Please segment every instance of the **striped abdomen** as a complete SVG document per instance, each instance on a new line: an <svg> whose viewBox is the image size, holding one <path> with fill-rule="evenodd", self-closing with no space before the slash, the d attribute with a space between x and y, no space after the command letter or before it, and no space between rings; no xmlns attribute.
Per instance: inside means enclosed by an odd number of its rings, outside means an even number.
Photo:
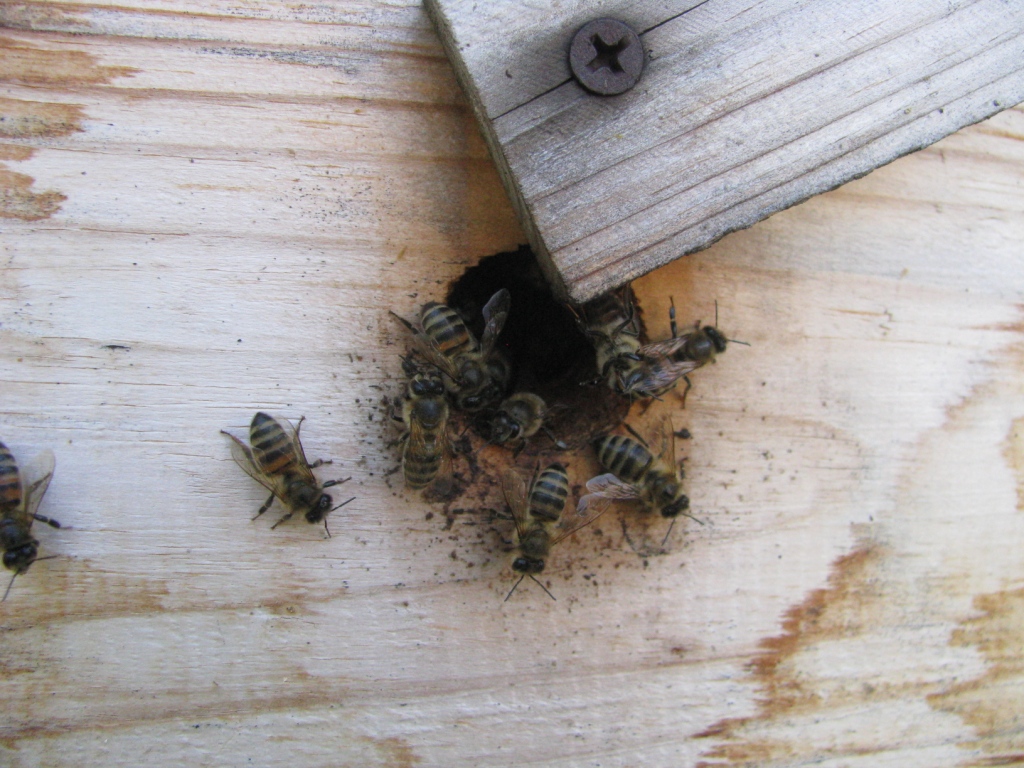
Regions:
<svg viewBox="0 0 1024 768"><path fill-rule="evenodd" d="M598 459L602 466L621 480L634 483L639 482L644 476L653 461L654 457L646 447L637 441L628 437L617 435L609 435L597 440L595 444Z"/></svg>
<svg viewBox="0 0 1024 768"><path fill-rule="evenodd" d="M268 475L283 475L298 472L297 459L297 447L290 436L274 418L263 412L258 412L253 418L250 428L250 442L254 457L263 471Z"/></svg>
<svg viewBox="0 0 1024 768"><path fill-rule="evenodd" d="M457 312L445 305L430 302L423 307L421 318L421 325L425 334L445 357L452 359L464 353L475 351L478 344Z"/></svg>
<svg viewBox="0 0 1024 768"><path fill-rule="evenodd" d="M559 464L552 464L545 468L536 479L530 492L529 501L530 517L542 523L556 522L560 518L569 493L569 481L565 468Z"/></svg>
<svg viewBox="0 0 1024 768"><path fill-rule="evenodd" d="M0 442L0 513L7 514L20 506L22 498L22 490L18 468L14 458L10 451L4 444Z"/></svg>
<svg viewBox="0 0 1024 768"><path fill-rule="evenodd" d="M429 439L418 440L414 445L412 438L406 442L403 458L403 470L407 486L412 489L416 490L424 488L434 480L440 470L444 457L444 450L440 440L429 435Z"/></svg>

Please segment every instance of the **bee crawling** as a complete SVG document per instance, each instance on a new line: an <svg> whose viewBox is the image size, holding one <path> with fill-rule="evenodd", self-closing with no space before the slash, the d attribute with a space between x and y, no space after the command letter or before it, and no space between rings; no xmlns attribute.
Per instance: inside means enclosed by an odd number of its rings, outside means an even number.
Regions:
<svg viewBox="0 0 1024 768"><path fill-rule="evenodd" d="M508 469L503 477L503 491L516 525L517 537L516 555L512 563L512 571L523 574L505 597L506 602L524 578L528 576L540 585L551 598L555 599L551 592L534 576L543 572L551 549L560 542L597 518L601 510L570 524L563 513L569 493L569 481L565 466L554 462L541 471L539 467L529 479L518 469Z"/></svg>
<svg viewBox="0 0 1024 768"><path fill-rule="evenodd" d="M514 443L516 455L524 447L528 438L543 430L558 448L564 450L567 446L555 437L543 423L550 410L542 398L530 392L518 392L504 399L490 417L486 427L486 433L489 437L489 442L501 445Z"/></svg>
<svg viewBox="0 0 1024 768"><path fill-rule="evenodd" d="M289 519L296 513L301 513L309 523L314 524L323 521L329 537L326 517L329 513L353 501L355 496L332 508L333 500L323 489L347 482L350 478L319 483L310 469L332 462L319 459L311 464L307 462L298 434L305 417L300 419L296 428L286 419L273 417L263 412L257 412L252 420L249 431L249 444L227 431L220 431L231 439L231 452L236 463L250 476L270 491L270 495L253 518L253 521L268 510L276 497L286 510L286 514L273 525L272 529Z"/></svg>
<svg viewBox="0 0 1024 768"><path fill-rule="evenodd" d="M407 396L402 405L401 421L405 424L407 431L399 440L403 443L402 456L402 467L406 484L410 489L422 489L439 479L447 478L451 468L452 445L448 431L449 408L446 397L444 384L439 374L432 371L418 372L409 358L403 362L403 368L410 377Z"/></svg>
<svg viewBox="0 0 1024 768"><path fill-rule="evenodd" d="M462 411L475 412L501 399L506 390L510 374L509 363L495 346L509 313L511 302L509 291L503 288L492 296L483 308L485 328L479 343L456 311L450 307L434 302L424 304L416 326L393 312L394 317L413 333L418 348L427 360L441 371L446 390L453 394L456 406Z"/></svg>
<svg viewBox="0 0 1024 768"><path fill-rule="evenodd" d="M7 598L16 577L26 572L37 559L39 542L31 535L32 522L38 521L56 528L62 527L58 521L37 514L36 510L52 478L55 465L54 454L47 449L34 462L30 473L33 479L23 479L13 455L4 444L0 441L0 546L3 550L3 565L14 573L3 599Z"/></svg>

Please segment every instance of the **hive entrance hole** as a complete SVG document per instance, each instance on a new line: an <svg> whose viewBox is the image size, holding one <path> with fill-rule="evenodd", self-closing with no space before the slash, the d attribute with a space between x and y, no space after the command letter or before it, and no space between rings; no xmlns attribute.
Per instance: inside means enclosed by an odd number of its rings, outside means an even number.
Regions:
<svg viewBox="0 0 1024 768"><path fill-rule="evenodd" d="M628 411L628 402L601 383L584 385L597 377L593 347L576 322L573 312L553 295L529 246L521 246L518 250L500 253L483 259L464 273L451 287L445 302L463 316L478 340L483 332L482 308L494 293L505 287L511 294L511 310L497 344L513 365L509 392L530 391L543 398L551 409L546 424L557 437L571 448L576 448L619 423ZM541 450L554 449L551 441L539 434L531 442Z"/></svg>

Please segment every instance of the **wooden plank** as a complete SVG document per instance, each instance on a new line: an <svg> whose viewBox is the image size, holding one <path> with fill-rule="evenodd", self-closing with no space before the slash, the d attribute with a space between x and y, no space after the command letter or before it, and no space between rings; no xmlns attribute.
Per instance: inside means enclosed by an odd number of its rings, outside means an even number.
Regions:
<svg viewBox="0 0 1024 768"><path fill-rule="evenodd" d="M490 3L487 15L472 12L467 1L429 0L431 10L534 247L549 257L548 273L557 289L576 300L585 300L820 192L828 190L1024 99L1024 7L995 0L943 4L889 0L843 5L778 0L764 4L740 0L644 4L634 13L617 3L595 9L585 3L519 14L510 2ZM572 32L588 19L618 12L640 32L649 59L640 85L619 97L607 98L588 95L569 76L565 55Z"/></svg>
<svg viewBox="0 0 1024 768"><path fill-rule="evenodd" d="M685 325L718 311L721 328L743 342L697 373L684 410L673 395L630 421L645 430L665 415L694 435L680 444L697 522L679 523L662 553L663 524L621 509L558 549L547 574L556 602L526 584L505 604L511 583L500 490L484 480L448 507L402 490L387 403L404 388L399 361L409 341L385 309L410 315L485 255L515 247L524 236L429 21L416 0L348 0L329 5L170 1L4 4L0 46L0 437L22 460L52 448L57 472L40 509L67 527L36 530L43 555L0 606L0 764L13 765L509 766L996 765L1024 752L1019 639L1024 628L1024 323L1019 244L1024 241L1024 110L1016 107L635 282L651 336L666 337L670 299ZM332 521L333 539L303 522L250 521L264 494L233 464L221 427L243 428L257 407L307 418L303 440L310 456L331 457L357 499ZM474 438L475 457L494 474L510 457ZM584 450L563 456L580 484L597 468Z"/></svg>

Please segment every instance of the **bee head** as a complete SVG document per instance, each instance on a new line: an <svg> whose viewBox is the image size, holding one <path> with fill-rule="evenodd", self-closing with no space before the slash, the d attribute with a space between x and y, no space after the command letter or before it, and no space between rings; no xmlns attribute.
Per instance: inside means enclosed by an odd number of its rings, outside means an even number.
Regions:
<svg viewBox="0 0 1024 768"><path fill-rule="evenodd" d="M410 392L414 395L422 397L427 396L444 394L444 387L442 381L437 377L418 374L412 379L410 386Z"/></svg>
<svg viewBox="0 0 1024 768"><path fill-rule="evenodd" d="M512 569L517 572L525 574L538 574L544 571L545 565L544 559L524 556L519 556L512 562Z"/></svg>
<svg viewBox="0 0 1024 768"><path fill-rule="evenodd" d="M332 498L329 494L323 493L319 497L314 506L309 509L305 516L308 523L317 523L323 520L332 507L333 502Z"/></svg>
<svg viewBox="0 0 1024 768"><path fill-rule="evenodd" d="M36 560L38 548L38 542L32 539L20 545L12 548L4 552L3 559L3 563L6 568L17 573L21 573L27 570L32 563Z"/></svg>
<svg viewBox="0 0 1024 768"><path fill-rule="evenodd" d="M710 326L706 326L703 330L708 339L710 340L713 345L716 352L721 353L725 351L727 343L727 339L717 328Z"/></svg>
<svg viewBox="0 0 1024 768"><path fill-rule="evenodd" d="M670 518L674 518L685 512L689 509L689 498L685 495L679 495L678 497L662 508L661 513L663 517Z"/></svg>
<svg viewBox="0 0 1024 768"><path fill-rule="evenodd" d="M505 413L505 412L500 411L492 419L490 425L491 442L498 444L502 444L518 437L521 430L520 425Z"/></svg>

